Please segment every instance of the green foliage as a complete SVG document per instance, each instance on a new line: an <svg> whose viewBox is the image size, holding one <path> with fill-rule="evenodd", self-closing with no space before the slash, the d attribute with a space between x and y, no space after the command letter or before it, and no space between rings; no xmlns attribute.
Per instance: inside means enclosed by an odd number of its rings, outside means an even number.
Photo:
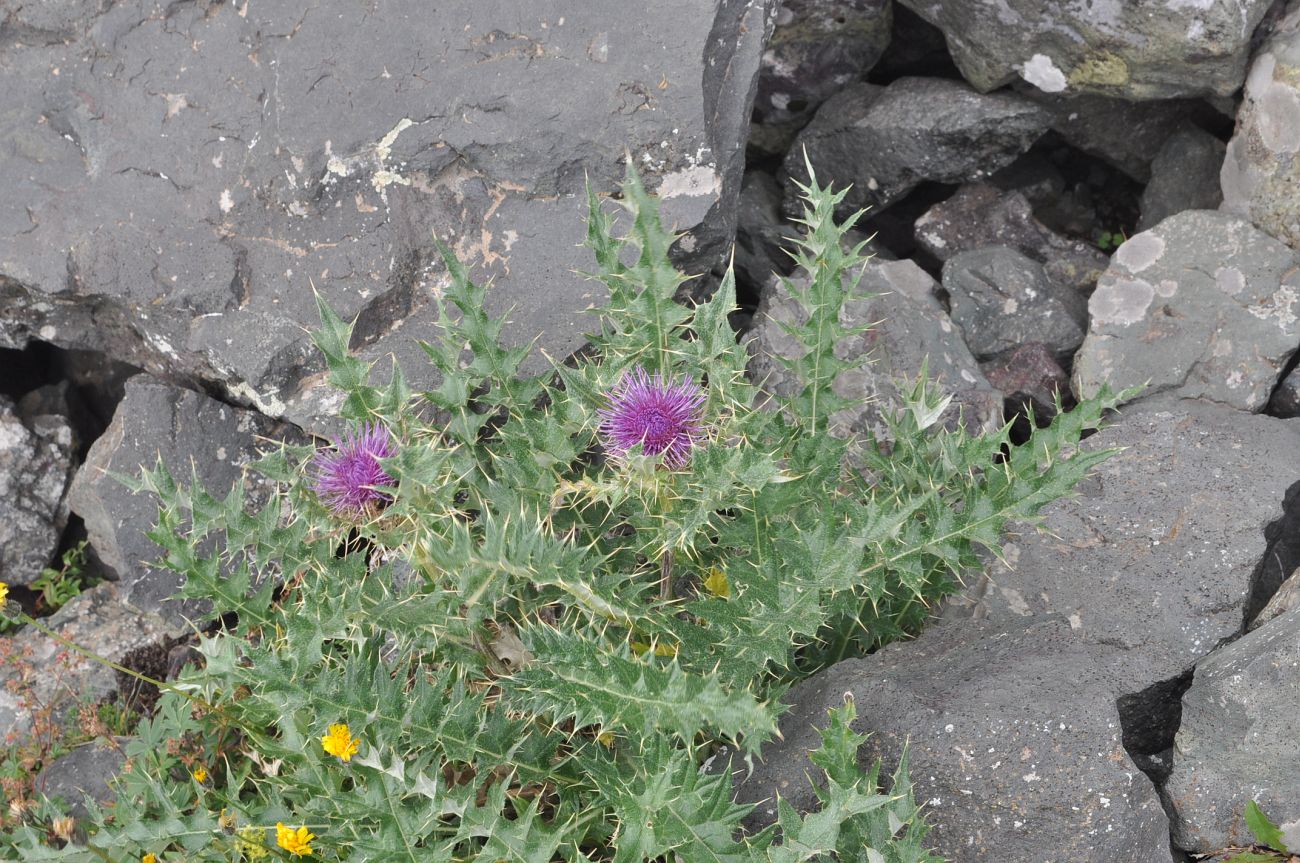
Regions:
<svg viewBox="0 0 1300 863"><path fill-rule="evenodd" d="M1285 843L1282 832L1277 825L1272 822L1255 801L1251 799L1245 807L1245 822L1255 839L1258 845L1281 854L1287 854L1289 850ZM1271 854L1255 854L1253 852L1236 856L1232 859L1241 863L1249 863L1252 857L1266 862L1272 860L1283 859Z"/></svg>
<svg viewBox="0 0 1300 863"><path fill-rule="evenodd" d="M595 359L533 378L521 375L528 349L499 344L504 319L485 313L487 295L444 248L448 278L437 308L442 338L423 347L440 376L437 388L414 394L397 367L383 386L349 348L352 329L322 302L316 339L350 420L382 423L399 444L382 466L394 479L391 499L362 515L332 513L311 491L310 447L280 447L254 465L279 491L255 512L238 488L221 500L159 465L132 483L162 501L152 538L164 550L160 565L184 576L184 593L229 614L226 629L198 644L207 662L170 689L127 747L133 768L119 780L117 805L91 819L86 841L56 847L36 816L6 841L24 860L249 860L263 850L280 860L275 824L309 828L313 859L325 861L673 861L932 863L904 759L883 791L878 769L860 770L852 703L831 712L814 764L819 806L803 814L781 801L776 823L754 834L741 828L753 808L732 802L730 773L704 767L723 743L753 755L775 734L787 685L836 661L914 632L982 550L997 553L1005 523L1032 520L1110 453L1076 445L1117 399L1106 393L1059 417L1024 447L1011 447L1007 429L979 436L935 422L948 401L921 379L892 423L890 444L837 440L827 435L830 414L847 406L830 384L855 362L835 357L842 307L863 259L831 217L841 196L810 181L798 262L812 277L795 295L807 322L787 330L806 350L788 365L800 388L770 411L745 375L745 353L727 322L736 294L730 273L710 301L690 307L674 300L686 278L673 267L655 203L631 171L617 203L591 195L588 240L610 301L596 312ZM704 436L684 469L672 470L637 449L624 460L601 457L597 413L624 372L635 366L704 386ZM357 750L345 760L321 743L343 723Z"/></svg>

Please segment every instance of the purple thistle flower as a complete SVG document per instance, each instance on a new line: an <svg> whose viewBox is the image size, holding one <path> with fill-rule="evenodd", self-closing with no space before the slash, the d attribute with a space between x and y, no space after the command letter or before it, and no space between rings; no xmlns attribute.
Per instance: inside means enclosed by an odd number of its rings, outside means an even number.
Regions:
<svg viewBox="0 0 1300 863"><path fill-rule="evenodd" d="M664 464L671 468L681 468L689 461L691 449L704 437L701 409L706 397L705 392L685 375L679 382L666 381L661 374L648 375L639 365L630 372L625 372L613 391L608 396L608 406L598 411L601 421L599 429L606 451L616 460L625 457L632 448L640 444L645 455L662 455Z"/></svg>
<svg viewBox="0 0 1300 863"><path fill-rule="evenodd" d="M380 466L379 459L392 457L396 452L395 442L386 428L379 423L365 423L358 434L346 433L330 448L319 450L313 460L313 487L324 503L338 515L361 515L373 505L387 502L392 498L376 489L381 486L394 486L396 481Z"/></svg>

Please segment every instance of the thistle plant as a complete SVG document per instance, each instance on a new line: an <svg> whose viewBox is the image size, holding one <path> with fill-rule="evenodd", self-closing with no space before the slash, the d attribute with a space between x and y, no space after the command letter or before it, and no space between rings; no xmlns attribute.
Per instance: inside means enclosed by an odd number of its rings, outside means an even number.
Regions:
<svg viewBox="0 0 1300 863"><path fill-rule="evenodd" d="M256 860L384 861L782 863L832 859L895 863L932 862L904 758L882 790L879 764L863 771L858 756L864 725L850 704L828 713L822 748L810 756L819 807L803 813L779 802L777 823L748 832L741 825L754 807L733 803L730 773L711 761L723 745L750 759L773 737L789 684L830 664L913 632L983 550L997 554L1007 521L1032 521L1043 505L1066 494L1107 452L1076 447L1116 399L1106 393L1058 417L1026 446L1011 447L1008 428L978 437L934 422L946 400L921 380L894 421L890 445L829 437L828 416L843 406L830 384L852 362L835 357L840 311L864 258L840 246L848 227L831 219L843 195L809 182L799 264L813 275L806 289L789 286L808 319L790 331L807 350L790 364L803 387L771 411L745 373L746 355L727 322L736 300L730 273L709 301L688 308L672 300L685 277L670 264L671 235L633 172L616 202L589 195L588 243L610 300L594 313L591 361L528 378L519 373L528 348L499 344L503 321L484 313L484 292L444 248L449 283L437 302L443 337L422 347L441 376L436 388L415 394L397 367L385 385L348 348L352 328L323 303L316 339L354 430L325 448L281 446L254 465L279 491L254 512L238 487L221 501L159 465L133 482L162 501L152 539L164 550L160 565L184 575L183 596L209 600L227 626L198 643L206 663L164 690L156 711L124 746L131 768L116 780L116 804L93 812L83 836L59 841L39 813L4 841L24 861L203 861Z"/></svg>

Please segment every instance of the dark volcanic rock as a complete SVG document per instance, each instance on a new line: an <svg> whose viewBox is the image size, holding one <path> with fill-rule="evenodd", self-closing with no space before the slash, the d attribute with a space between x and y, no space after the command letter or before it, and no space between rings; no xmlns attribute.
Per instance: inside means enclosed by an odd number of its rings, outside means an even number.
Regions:
<svg viewBox="0 0 1300 863"><path fill-rule="evenodd" d="M752 170L746 172L738 206L737 231L734 266L738 278L752 285L763 285L776 273L788 274L795 264L784 250L793 250L793 242L798 236L797 226L784 218L782 211L783 192L779 182L766 171Z"/></svg>
<svg viewBox="0 0 1300 863"><path fill-rule="evenodd" d="M763 57L754 103L755 128L750 142L766 152L783 155L796 132L828 97L865 74L878 60L889 43L893 18L893 0L782 0L777 11L776 26Z"/></svg>
<svg viewBox="0 0 1300 863"><path fill-rule="evenodd" d="M161 614L180 631L187 620L200 617L208 610L191 601L167 602L180 585L181 576L149 566L162 552L144 533L156 522L157 500L149 494L134 494L109 475L109 471L136 477L142 466L152 469L160 457L178 480L188 484L192 466L207 491L221 500L241 477L243 465L257 454L259 437L274 439L295 435L290 429L257 413L238 409L191 391L180 389L142 375L129 380L124 398L108 430L93 444L85 465L75 479L68 499L73 510L84 519L90 542L105 565L118 576L123 599L144 610ZM248 478L250 497L256 501L257 480Z"/></svg>
<svg viewBox="0 0 1300 863"><path fill-rule="evenodd" d="M1007 165L1034 142L1047 128L1048 114L1032 102L1009 92L983 96L960 82L933 78L902 78L883 88L868 84L851 85L824 103L811 123L799 134L785 162L787 213L798 213L796 181L807 182L804 149L822 185L832 182L838 189L853 184L842 206L847 210L886 207L924 181L955 183L982 178Z"/></svg>
<svg viewBox="0 0 1300 863"><path fill-rule="evenodd" d="M949 50L965 78L980 90L989 91L1020 78L1048 93L1097 93L1137 100L1208 94L1230 95L1242 84L1252 35L1273 0L1244 0L1240 3L1170 2L1155 0L1084 4L1062 0L1005 0L993 7L983 0L900 0L946 34Z"/></svg>
<svg viewBox="0 0 1300 863"><path fill-rule="evenodd" d="M1200 397L1252 412L1264 409L1280 374L1300 342L1296 303L1300 298L1300 280L1294 251L1238 217L1221 212L1197 210L1180 213L1121 244L1089 302L1090 330L1074 362L1073 381L1076 394L1089 397L1108 381L1114 389L1148 383L1148 394L1170 391L1181 397Z"/></svg>
<svg viewBox="0 0 1300 863"><path fill-rule="evenodd" d="M955 398L943 416L945 422L955 422L959 414L971 429L990 429L1001 425L1002 396L988 384L962 338L935 296L936 282L912 261L867 261L856 290L861 296L847 300L840 315L846 326L879 323L864 333L843 340L834 347L837 357L870 359L859 367L842 372L832 385L838 393L861 406L831 416L832 433L849 438L871 433L877 440L889 440L883 416L903 408L902 395L912 388L927 363L929 379ZM804 348L780 326L805 319L798 303L779 285L772 285L762 300L748 341L751 357L748 369L750 377L770 392L791 395L799 382L773 356L797 356Z"/></svg>
<svg viewBox="0 0 1300 863"><path fill-rule="evenodd" d="M584 177L602 194L615 188L627 152L665 202L666 220L689 234L676 246L689 272L704 272L721 259L732 238L752 94L775 0L669 0L628 15L623 8L543 1L526 10L503 0L428 4L415 0L323 8L306 0L258 3L89 2L22 5L6 22L0 65L8 84L0 98L10 142L0 157L3 198L20 204L0 209L0 345L21 346L31 338L98 351L165 377L211 383L241 403L305 421L333 412L323 393L320 361L303 330L316 322L314 288L345 317L360 316L354 346L371 356L419 354L412 337L432 337L430 303L445 273L433 247L436 234L484 277L495 275L489 311L516 310L505 336L516 344L538 337L551 356L563 357L581 345L580 315L597 289L574 272L592 265L583 248ZM408 375L431 375L423 359L408 365Z"/></svg>
<svg viewBox="0 0 1300 863"><path fill-rule="evenodd" d="M1087 326L1087 304L1083 296L1072 288L1054 283L1041 265L1012 249L994 246L960 253L948 260L943 269L942 282L950 297L952 319L962 330L967 344L977 359L985 360L1033 341L1045 343L1060 358L1068 358L1082 342Z"/></svg>
<svg viewBox="0 0 1300 863"><path fill-rule="evenodd" d="M1055 402L1058 395L1066 398L1069 394L1069 378L1047 346L1038 342L1031 342L982 364L981 368L992 386L1004 393L1007 400L1032 405L1036 418L1050 420L1055 414Z"/></svg>
<svg viewBox="0 0 1300 863"><path fill-rule="evenodd" d="M1219 180L1226 147L1218 138L1197 128L1188 128L1174 133L1161 148L1151 165L1151 178L1141 197L1141 216L1137 224L1137 231L1147 230L1170 216L1186 210L1218 208L1223 200Z"/></svg>
<svg viewBox="0 0 1300 863"><path fill-rule="evenodd" d="M1113 680L1105 673L1105 649L1085 644L1062 617L1050 616L1004 628L968 621L932 628L913 642L895 644L872 656L844 661L795 686L783 700L792 706L781 722L782 739L765 748L752 776L738 775L738 798L761 804L754 822L771 822L776 793L802 811L815 807L806 753L818 745L817 728L825 725L827 712L851 692L859 713L854 730L871 735L861 755L865 764L879 756L892 763L908 745L915 792L934 831L926 838L951 863L1148 863L1168 859L1168 824L1152 783L1130 761L1123 748Z"/></svg>
<svg viewBox="0 0 1300 863"><path fill-rule="evenodd" d="M28 416L25 421L15 414L11 403L0 395L0 582L24 586L36 579L55 554L67 515L64 495L73 474L73 431L61 415L41 412Z"/></svg>
<svg viewBox="0 0 1300 863"><path fill-rule="evenodd" d="M1244 806L1253 799L1284 832L1287 847L1300 847L1300 774L1294 767L1300 759L1300 610L1291 610L1199 662L1192 685L1183 696L1182 722L1175 741L1173 769L1164 791L1172 816L1174 844L1187 851L1205 853L1231 845L1250 845L1253 839L1244 819Z"/></svg>

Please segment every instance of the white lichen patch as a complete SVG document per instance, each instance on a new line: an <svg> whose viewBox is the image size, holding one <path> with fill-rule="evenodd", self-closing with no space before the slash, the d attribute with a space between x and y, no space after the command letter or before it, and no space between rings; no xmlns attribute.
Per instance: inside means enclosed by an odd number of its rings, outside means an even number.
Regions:
<svg viewBox="0 0 1300 863"><path fill-rule="evenodd" d="M1259 303L1248 306L1246 310L1254 316L1262 320L1275 320L1281 329L1288 332L1294 329L1297 319L1294 306L1300 297L1291 286L1283 285L1269 297Z"/></svg>
<svg viewBox="0 0 1300 863"><path fill-rule="evenodd" d="M1165 241L1153 232L1148 231L1134 236L1120 246L1114 256L1114 261L1135 274L1146 269L1159 260L1165 250Z"/></svg>
<svg viewBox="0 0 1300 863"><path fill-rule="evenodd" d="M1141 279L1103 278L1089 301L1089 314L1095 324L1112 324L1126 327L1143 320L1155 296L1155 288L1149 283Z"/></svg>
<svg viewBox="0 0 1300 863"><path fill-rule="evenodd" d="M1055 93L1064 91L1067 86L1067 77L1054 63L1051 58L1046 55L1039 53L1034 55L1018 69L1022 78L1029 83L1048 93Z"/></svg>
<svg viewBox="0 0 1300 863"><path fill-rule="evenodd" d="M721 178L711 165L702 165L684 169L664 176L658 190L659 198L668 199L682 196L693 197L706 196L717 197L721 191Z"/></svg>
<svg viewBox="0 0 1300 863"><path fill-rule="evenodd" d="M223 214L229 213L233 207L234 203L229 189L223 189L223 190L219 198L219 208Z"/></svg>
<svg viewBox="0 0 1300 863"><path fill-rule="evenodd" d="M1219 267L1215 273L1215 285L1224 293L1234 297L1245 288L1245 277L1241 270L1235 267Z"/></svg>

